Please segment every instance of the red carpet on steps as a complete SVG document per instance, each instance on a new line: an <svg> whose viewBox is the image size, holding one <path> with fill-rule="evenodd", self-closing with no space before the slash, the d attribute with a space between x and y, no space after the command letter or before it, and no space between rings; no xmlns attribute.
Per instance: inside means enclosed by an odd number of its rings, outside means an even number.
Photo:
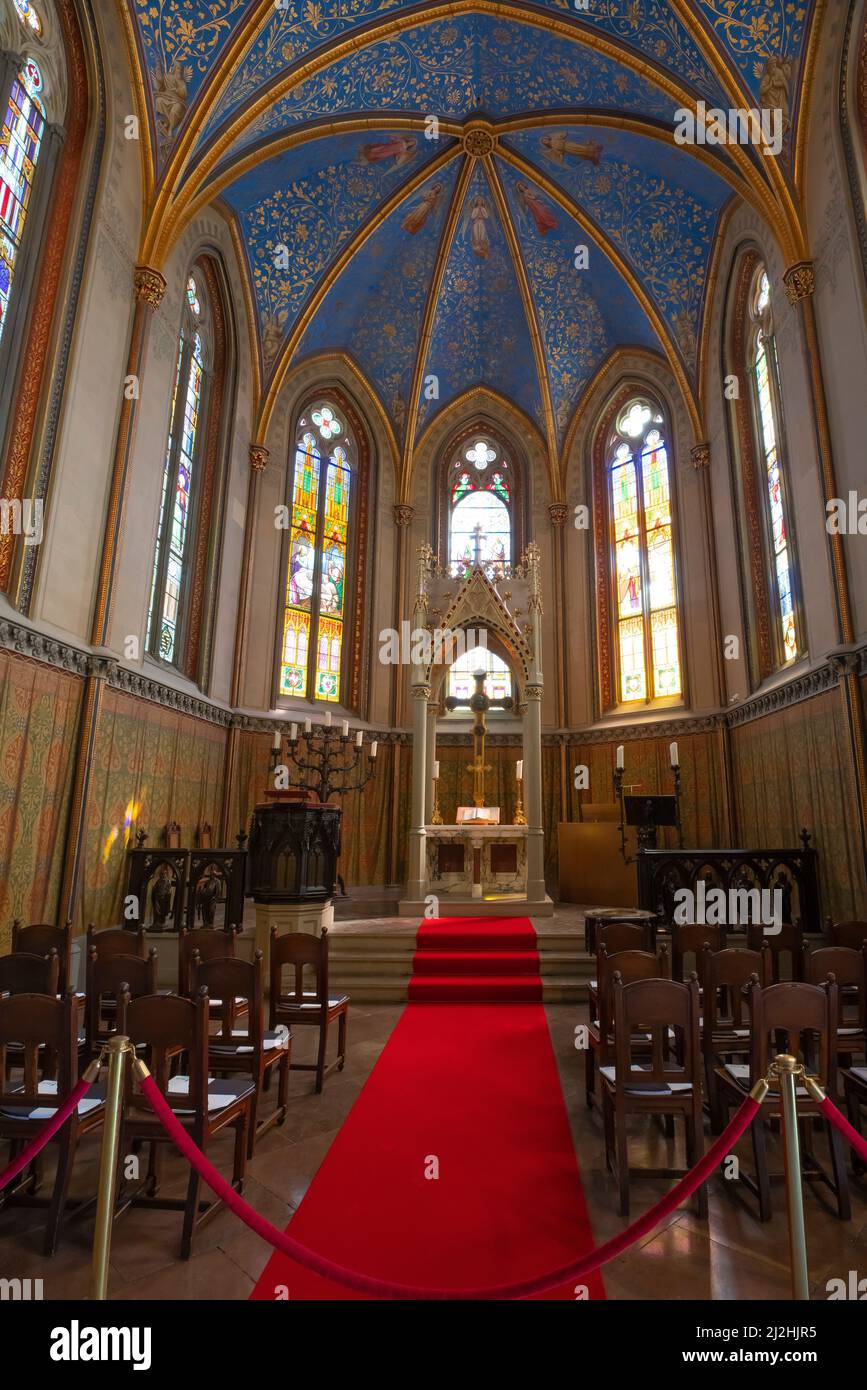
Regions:
<svg viewBox="0 0 867 1390"><path fill-rule="evenodd" d="M419 930L408 999L413 1002L497 1003L540 1002L543 998L535 930L528 918L506 919L459 918L427 920Z"/></svg>
<svg viewBox="0 0 867 1390"><path fill-rule="evenodd" d="M460 1288L496 1285L545 1273L592 1248L594 1244L545 1012L539 1003L409 1003L361 1093L334 1140L289 1228L296 1240L353 1270L398 1282ZM466 952L465 965L481 954L535 953L535 934L530 922L476 922L467 927L453 920L425 924L418 933L419 955ZM283 1255L272 1256L251 1297L271 1301L286 1287L290 1300L355 1300L361 1296L309 1272ZM586 1281L586 1293L569 1285L545 1295L545 1299L605 1298L601 1277L596 1273ZM474 980L493 979L500 1000L501 972ZM336 1075L325 1088L340 1086L342 1078ZM430 1175L436 1158L439 1177Z"/></svg>

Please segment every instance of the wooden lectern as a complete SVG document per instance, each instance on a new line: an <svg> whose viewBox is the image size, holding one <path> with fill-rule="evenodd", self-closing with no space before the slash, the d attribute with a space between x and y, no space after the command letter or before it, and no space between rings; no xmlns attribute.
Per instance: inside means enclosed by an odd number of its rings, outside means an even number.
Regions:
<svg viewBox="0 0 867 1390"><path fill-rule="evenodd" d="M561 822L558 827L559 873L559 895L561 901L587 906L638 907L637 873L635 864L625 864L621 854L619 825L620 809L617 803L589 804L582 806L582 820L578 822ZM636 852L636 831L629 829L627 833L627 853L631 858Z"/></svg>

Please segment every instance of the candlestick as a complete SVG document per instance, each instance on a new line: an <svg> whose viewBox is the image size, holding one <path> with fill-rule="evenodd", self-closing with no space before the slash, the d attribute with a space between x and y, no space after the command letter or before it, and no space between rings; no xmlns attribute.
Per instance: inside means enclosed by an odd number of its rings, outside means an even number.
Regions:
<svg viewBox="0 0 867 1390"><path fill-rule="evenodd" d="M375 759L377 755L378 743L375 739L370 746L370 753L369 755L371 759Z"/></svg>
<svg viewBox="0 0 867 1390"><path fill-rule="evenodd" d="M355 741L355 745L357 748L361 748L363 741L363 731L360 729L356 731Z"/></svg>
<svg viewBox="0 0 867 1390"><path fill-rule="evenodd" d="M304 733L307 735L311 734L312 728L311 721L309 717L304 720Z"/></svg>
<svg viewBox="0 0 867 1390"><path fill-rule="evenodd" d="M324 727L328 729L332 728L332 714L331 710L327 710L325 714L324 721Z"/></svg>
<svg viewBox="0 0 867 1390"><path fill-rule="evenodd" d="M433 780L438 782L440 774L440 764L438 760L434 760L433 765Z"/></svg>
<svg viewBox="0 0 867 1390"><path fill-rule="evenodd" d="M618 745L616 751L616 765L617 769L622 771L625 766L624 745Z"/></svg>
<svg viewBox="0 0 867 1390"><path fill-rule="evenodd" d="M516 772L517 780L519 783L523 781L523 760L518 760Z"/></svg>
<svg viewBox="0 0 867 1390"><path fill-rule="evenodd" d="M279 752L281 747L281 735L279 731L275 731L273 734L272 745L272 750L275 752Z"/></svg>
<svg viewBox="0 0 867 1390"><path fill-rule="evenodd" d="M672 742L670 745L670 763L672 768L678 767L679 763L678 746L677 742Z"/></svg>
<svg viewBox="0 0 867 1390"><path fill-rule="evenodd" d="M290 728L290 741L294 743L297 741L298 733L298 725L296 722L292 722Z"/></svg>
<svg viewBox="0 0 867 1390"><path fill-rule="evenodd" d="M349 725L348 720L342 720L341 723L341 735L344 739L349 737Z"/></svg>

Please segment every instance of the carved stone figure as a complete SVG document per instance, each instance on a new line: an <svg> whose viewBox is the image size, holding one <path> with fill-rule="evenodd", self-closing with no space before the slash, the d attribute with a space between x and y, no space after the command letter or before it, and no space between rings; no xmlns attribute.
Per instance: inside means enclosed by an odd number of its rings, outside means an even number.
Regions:
<svg viewBox="0 0 867 1390"><path fill-rule="evenodd" d="M199 881L196 887L196 913L204 927L214 927L217 904L221 895L221 880L215 865L209 865L204 876Z"/></svg>
<svg viewBox="0 0 867 1390"><path fill-rule="evenodd" d="M164 930L168 920L172 915L175 881L171 868L168 864L163 863L158 866L152 885L151 898L153 919L152 930Z"/></svg>
<svg viewBox="0 0 867 1390"><path fill-rule="evenodd" d="M783 60L772 55L767 60L760 81L759 95L762 109L771 111L779 109L782 114L782 125L784 132L790 128L790 99L789 94L793 68L791 60Z"/></svg>

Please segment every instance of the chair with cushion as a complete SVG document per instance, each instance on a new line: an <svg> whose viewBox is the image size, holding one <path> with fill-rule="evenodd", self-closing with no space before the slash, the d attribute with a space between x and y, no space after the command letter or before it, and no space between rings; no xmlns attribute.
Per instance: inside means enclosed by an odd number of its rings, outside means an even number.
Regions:
<svg viewBox="0 0 867 1390"><path fill-rule="evenodd" d="M249 1077L208 1079L208 994L203 990L194 1001L179 996L154 994L133 999L123 994L119 1000L118 1029L136 1044L157 1085L198 1148L206 1150L212 1138L228 1127L234 1130L234 1156L232 1182L237 1191L242 1191L246 1168L249 1130L255 1085ZM217 1201L199 1204L201 1181L189 1165L186 1198L161 1198L158 1194L158 1181L152 1169L139 1189L121 1197L119 1212L131 1205L184 1211L181 1257L187 1260L191 1253L195 1230L222 1204ZM137 1143L172 1144L159 1121L137 1087L130 1067L128 1074L119 1153L129 1153ZM180 1050L187 1055L187 1073L172 1073L172 1061Z"/></svg>
<svg viewBox="0 0 867 1390"><path fill-rule="evenodd" d="M864 1056L867 1049L867 1000L864 995L867 981L867 941L858 949L841 946L820 947L807 953L805 964L805 975L808 983L819 985L829 978L834 980L838 988L837 1065L851 1065L855 1056Z"/></svg>
<svg viewBox="0 0 867 1390"><path fill-rule="evenodd" d="M288 1104L288 1075L291 1053L291 1034L284 1028L278 1031L264 1030L263 973L262 951L256 951L253 962L236 959L218 959L202 962L194 954L193 979L195 988L205 987L209 995L221 998L243 998L247 1004L247 1027L232 1027L227 1017L223 1016L219 1033L210 1035L208 1061L210 1072L222 1074L241 1073L252 1077L256 1088L251 1104L251 1117L247 1156L252 1157L256 1140L274 1125L284 1123ZM258 1101L262 1092L267 1090L271 1072L276 1069L278 1079L277 1104L272 1114L257 1123Z"/></svg>
<svg viewBox="0 0 867 1390"><path fill-rule="evenodd" d="M670 978L670 963L667 947L662 945L657 953L638 950L623 950L609 956L603 945L597 956L597 988L598 1018L590 1022L588 1030L588 1045L585 1051L585 1095L587 1107L591 1108L595 1098L595 1067L608 1064L613 1058L613 1015L612 988L615 971L619 972L625 984L641 979Z"/></svg>
<svg viewBox="0 0 867 1390"><path fill-rule="evenodd" d="M609 957L624 951L656 952L654 924L649 921L643 922L607 920L600 924L596 937L596 951L597 963L596 978L589 982L588 991L591 1020L598 1020L598 1007L597 998L600 954L604 949Z"/></svg>
<svg viewBox="0 0 867 1390"><path fill-rule="evenodd" d="M60 998L51 993L11 994L0 999L0 1140L10 1140L10 1159L41 1130L78 1081L77 1004L71 991ZM38 1160L0 1196L1 1203L13 1202L49 1208L44 1240L45 1256L55 1254L60 1227L66 1207L71 1173L79 1140L104 1122L104 1090L94 1085L51 1141L57 1146L57 1163L52 1197L48 1200L38 1197L40 1167Z"/></svg>
<svg viewBox="0 0 867 1390"><path fill-rule="evenodd" d="M319 1027L317 1060L315 1064L291 1062L291 1069L316 1071L315 1091L321 1092L324 1080L335 1068L342 1071L345 1061L349 995L343 994L328 997L328 935L325 929L319 937L306 933L290 933L278 935L276 928L272 926L270 948L270 983L269 1028L273 1030L283 1023L291 1029L297 1025ZM328 1028L336 1018L338 1022L337 1058L326 1068L325 1063ZM304 989L304 973L309 969L313 975L313 991ZM284 985L284 970L290 976Z"/></svg>
<svg viewBox="0 0 867 1390"><path fill-rule="evenodd" d="M704 1153L699 1036L699 990L696 976L687 983L660 979L640 980L625 984L616 971L612 987L614 1018L614 1063L600 1067L606 1138L606 1160L610 1170L617 1170L620 1216L629 1216L629 1187L631 1172L628 1159L627 1118L630 1114L682 1117L685 1129L687 1169L637 1169L635 1177L679 1177L694 1167ZM707 1218L707 1191L703 1183L696 1196L699 1217ZM668 1040L673 1031L678 1043L673 1056ZM648 1053L646 1039L649 1033L651 1042ZM636 1033L640 1052L636 1054Z"/></svg>
<svg viewBox="0 0 867 1390"><path fill-rule="evenodd" d="M88 1058L93 1058L116 1032L118 999L125 991L133 998L157 993L157 951L152 947L146 960L136 955L109 954L104 959L97 948L91 946L88 953L85 1022L86 1050Z"/></svg>
<svg viewBox="0 0 867 1390"><path fill-rule="evenodd" d="M16 919L12 926L12 951L46 956L53 949L57 951L59 963L59 977L58 988L60 993L66 993L69 987L69 975L71 955L72 929L71 922L62 928L51 924L34 924L26 926Z"/></svg>
<svg viewBox="0 0 867 1390"><path fill-rule="evenodd" d="M717 1079L717 1067L737 1058L748 1058L750 1053L750 1023L748 1003L748 991L754 978L765 987L772 983L772 963L769 949L764 945L759 952L733 946L719 951L706 947L702 952L700 977L703 983L703 1008L701 1030L707 1100L713 1133L720 1133L725 1126Z"/></svg>
<svg viewBox="0 0 867 1390"><path fill-rule="evenodd" d="M731 1107L738 1107L756 1083L767 1075L770 1060L782 1051L802 1059L808 1074L814 1075L830 1096L836 1095L836 1035L838 1010L837 985L827 982L820 986L790 980L764 988L753 980L748 995L751 1033L751 1047L749 1063L729 1063L716 1067L720 1098L728 1116ZM803 1168L806 1176L825 1182L836 1195L838 1216L842 1221L852 1218L842 1138L836 1129L825 1121L834 1176L828 1174L815 1159L812 1146L813 1121L820 1116L818 1106L804 1086L796 1086L797 1116L810 1122L801 1127ZM756 1169L754 1178L741 1166L740 1179L758 1199L760 1219L765 1222L771 1218L771 1176L767 1163L765 1126L768 1119L780 1119L782 1106L779 1090L771 1089L751 1126ZM782 1180L782 1174L773 1174L774 1180Z"/></svg>
<svg viewBox="0 0 867 1390"><path fill-rule="evenodd" d="M803 931L800 924L783 923L776 927L750 923L747 930L747 948L759 952L766 943L771 953L774 983L786 981L803 981L805 949Z"/></svg>

